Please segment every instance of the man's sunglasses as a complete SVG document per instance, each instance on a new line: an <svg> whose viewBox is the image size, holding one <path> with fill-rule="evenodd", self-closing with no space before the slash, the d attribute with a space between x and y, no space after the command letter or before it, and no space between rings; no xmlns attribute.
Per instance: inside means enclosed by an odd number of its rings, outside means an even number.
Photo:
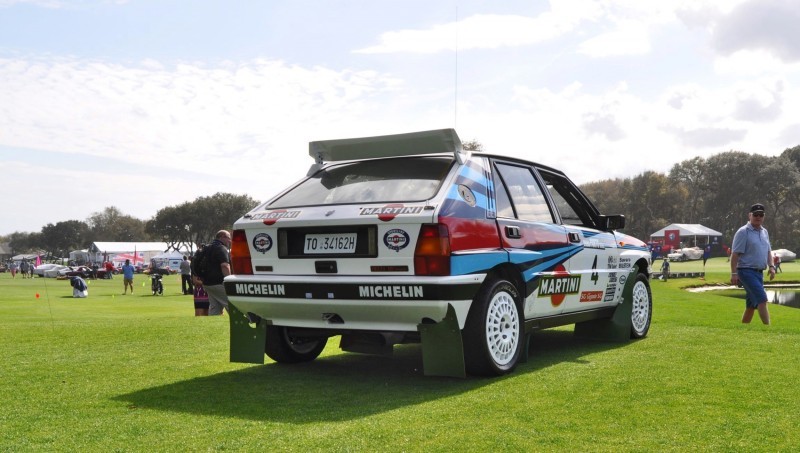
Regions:
<svg viewBox="0 0 800 453"><path fill-rule="evenodd" d="M756 212L751 214L755 217L762 217L764 216L764 212Z"/></svg>

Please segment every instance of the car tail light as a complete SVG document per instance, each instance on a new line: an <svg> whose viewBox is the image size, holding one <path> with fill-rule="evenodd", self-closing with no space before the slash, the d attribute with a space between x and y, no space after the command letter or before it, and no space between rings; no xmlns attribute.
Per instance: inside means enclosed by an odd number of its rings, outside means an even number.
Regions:
<svg viewBox="0 0 800 453"><path fill-rule="evenodd" d="M253 273L252 263L246 234L244 230L234 230L232 236L232 241L230 253L231 259L232 273L239 275L252 275Z"/></svg>
<svg viewBox="0 0 800 453"><path fill-rule="evenodd" d="M443 276L450 275L450 254L449 233L446 225L440 224L426 224L421 227L416 247L414 259L415 275Z"/></svg>

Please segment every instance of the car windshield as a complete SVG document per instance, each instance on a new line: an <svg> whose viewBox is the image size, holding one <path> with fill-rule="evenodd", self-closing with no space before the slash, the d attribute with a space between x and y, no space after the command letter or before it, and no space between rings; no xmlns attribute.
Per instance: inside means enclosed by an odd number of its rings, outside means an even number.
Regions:
<svg viewBox="0 0 800 453"><path fill-rule="evenodd" d="M452 159L437 157L414 157L360 161L331 166L315 174L269 205L269 209L316 205L403 202L420 201L432 198L438 190L452 163Z"/></svg>

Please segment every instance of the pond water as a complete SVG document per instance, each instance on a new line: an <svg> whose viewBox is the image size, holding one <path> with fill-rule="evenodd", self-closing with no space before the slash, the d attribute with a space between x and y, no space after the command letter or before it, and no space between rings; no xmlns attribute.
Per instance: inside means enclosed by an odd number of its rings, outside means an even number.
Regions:
<svg viewBox="0 0 800 453"><path fill-rule="evenodd" d="M788 285L780 287L767 287L766 292L769 303L777 304L795 308L800 308L800 288L796 285ZM732 286L722 288L718 287L704 287L689 289L692 292L700 292L724 289L731 290L736 288ZM737 288L739 290L726 295L744 300L745 296L742 288Z"/></svg>
<svg viewBox="0 0 800 453"><path fill-rule="evenodd" d="M798 296L799 290L793 289L785 289L781 290L767 290L768 302L788 306L796 308L800 308L800 296Z"/></svg>

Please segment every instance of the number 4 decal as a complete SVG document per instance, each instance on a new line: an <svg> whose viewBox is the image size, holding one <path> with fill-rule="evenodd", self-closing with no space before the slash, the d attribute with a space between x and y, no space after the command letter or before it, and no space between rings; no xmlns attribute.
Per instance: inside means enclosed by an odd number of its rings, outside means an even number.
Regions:
<svg viewBox="0 0 800 453"><path fill-rule="evenodd" d="M595 255L592 267L591 281L592 280L595 285L599 279L599 275L597 271L597 255Z"/></svg>

